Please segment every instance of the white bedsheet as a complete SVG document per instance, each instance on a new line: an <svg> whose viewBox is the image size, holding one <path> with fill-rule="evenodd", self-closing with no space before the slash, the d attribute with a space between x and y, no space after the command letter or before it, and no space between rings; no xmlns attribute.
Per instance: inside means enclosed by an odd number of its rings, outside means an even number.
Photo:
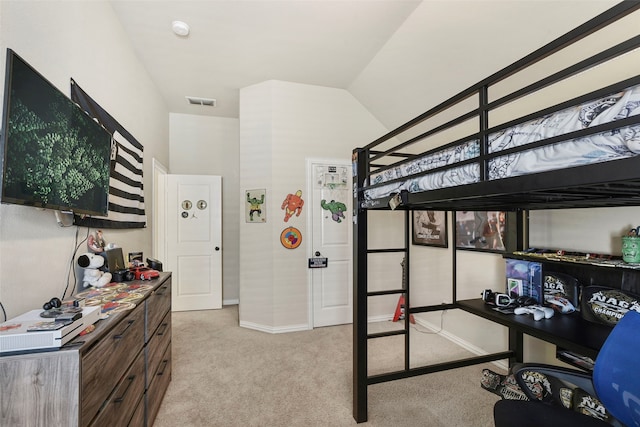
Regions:
<svg viewBox="0 0 640 427"><path fill-rule="evenodd" d="M492 180L581 165L603 162L640 155L640 124L613 130L494 158L488 162L488 178ZM636 86L614 94L576 107L572 107L489 135L489 154L559 135L640 114L640 86ZM473 163L412 178L411 176L440 166L456 164L460 161L479 157L479 140L471 140L450 148L433 153L371 176L371 184L381 183L394 179L407 177L409 179L365 190L365 199L376 199L404 190L418 192L467 184L479 181L480 164Z"/></svg>
<svg viewBox="0 0 640 427"><path fill-rule="evenodd" d="M489 162L489 180L574 166L608 161L635 156L640 153L640 124L576 139L496 158ZM530 122L519 125L489 136L489 153L497 152L555 136L640 114L640 85L607 97L575 107L569 108Z"/></svg>

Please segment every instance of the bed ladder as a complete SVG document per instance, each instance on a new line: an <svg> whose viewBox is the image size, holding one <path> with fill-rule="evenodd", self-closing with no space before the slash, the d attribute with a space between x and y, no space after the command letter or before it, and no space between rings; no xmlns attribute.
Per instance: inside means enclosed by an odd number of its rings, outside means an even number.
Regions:
<svg viewBox="0 0 640 427"><path fill-rule="evenodd" d="M368 376L368 362L367 349L369 340L400 335L404 335L404 372L410 369L409 353L410 347L409 331L410 325L409 319L413 316L410 311L409 279L408 275L409 267L409 213L407 209L404 213L404 223L405 233L404 246L399 248L369 249L367 245L359 244L355 241L353 246L355 251L361 251L358 255L359 262L354 263L354 301L353 308L354 312L353 357L353 391L354 395L353 408L354 419L358 422L363 422L367 420L367 385L388 380ZM399 295L399 300L404 299L404 328L374 333L368 333L367 311L368 298L385 295ZM368 292L367 285L368 254L387 254L404 253L402 280L402 285L397 288ZM366 210L362 210L357 216L358 225L354 225L354 239L358 239L360 243L367 240L366 231L366 224L368 215ZM355 209L359 209L355 203Z"/></svg>

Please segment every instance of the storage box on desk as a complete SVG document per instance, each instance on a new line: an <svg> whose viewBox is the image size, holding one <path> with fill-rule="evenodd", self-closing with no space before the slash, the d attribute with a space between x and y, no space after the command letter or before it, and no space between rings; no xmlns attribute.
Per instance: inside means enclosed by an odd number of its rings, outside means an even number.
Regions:
<svg viewBox="0 0 640 427"><path fill-rule="evenodd" d="M513 298L520 296L526 296L534 298L539 304L543 304L543 283L542 264L538 262L521 260L517 259L505 258L506 266L507 293Z"/></svg>

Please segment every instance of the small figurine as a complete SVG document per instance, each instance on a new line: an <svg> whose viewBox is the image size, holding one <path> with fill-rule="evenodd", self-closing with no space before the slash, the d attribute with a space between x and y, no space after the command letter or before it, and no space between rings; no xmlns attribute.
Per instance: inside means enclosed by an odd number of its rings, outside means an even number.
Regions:
<svg viewBox="0 0 640 427"><path fill-rule="evenodd" d="M622 257L624 262L634 264L640 262L640 246L638 237L636 229L632 229L630 233L626 236L622 236Z"/></svg>
<svg viewBox="0 0 640 427"><path fill-rule="evenodd" d="M90 251L94 253L102 253L105 249L105 242L103 236L102 230L96 230L96 237L92 234L89 235L87 241L87 245Z"/></svg>

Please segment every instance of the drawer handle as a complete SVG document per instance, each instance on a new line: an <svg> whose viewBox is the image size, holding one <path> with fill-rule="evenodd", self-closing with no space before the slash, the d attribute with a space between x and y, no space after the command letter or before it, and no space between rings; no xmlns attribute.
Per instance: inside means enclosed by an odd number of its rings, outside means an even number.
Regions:
<svg viewBox="0 0 640 427"><path fill-rule="evenodd" d="M167 286L163 286L157 290L156 289L156 293L155 291L156 296L164 296L164 292L168 290Z"/></svg>
<svg viewBox="0 0 640 427"><path fill-rule="evenodd" d="M127 381L129 381L126 388L123 392L122 396L115 399L114 400L115 403L122 403L124 400L128 391L132 384L136 376L134 375L132 375L127 378Z"/></svg>
<svg viewBox="0 0 640 427"><path fill-rule="evenodd" d="M114 335L113 339L122 339L124 335L127 331L132 325L135 321L136 320L128 320L127 325L124 329L120 334Z"/></svg>
<svg viewBox="0 0 640 427"><path fill-rule="evenodd" d="M163 336L168 326L168 324L167 322L163 322L158 329L157 336Z"/></svg>
<svg viewBox="0 0 640 427"><path fill-rule="evenodd" d="M162 369L158 371L157 376L161 376L163 375L165 370L167 366L169 361L168 359L164 359L162 362Z"/></svg>

